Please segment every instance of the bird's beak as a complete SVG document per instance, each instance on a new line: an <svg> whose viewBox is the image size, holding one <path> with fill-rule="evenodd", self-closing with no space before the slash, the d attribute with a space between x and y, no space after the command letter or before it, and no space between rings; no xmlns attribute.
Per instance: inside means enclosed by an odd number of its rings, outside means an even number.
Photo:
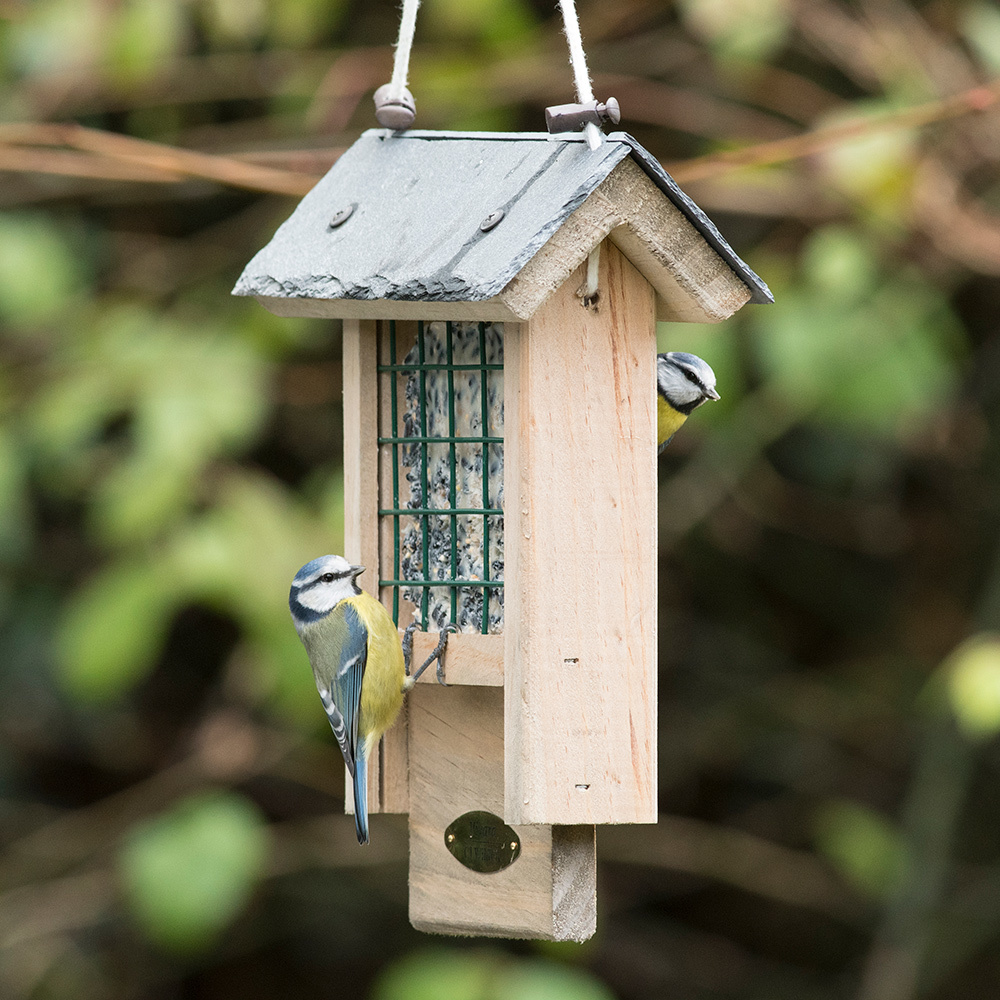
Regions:
<svg viewBox="0 0 1000 1000"><path fill-rule="evenodd" d="M711 400L718 400L721 398L717 391L712 388L706 389L707 398Z"/></svg>
<svg viewBox="0 0 1000 1000"><path fill-rule="evenodd" d="M366 567L359 565L353 565L350 567L353 579L365 572Z"/></svg>

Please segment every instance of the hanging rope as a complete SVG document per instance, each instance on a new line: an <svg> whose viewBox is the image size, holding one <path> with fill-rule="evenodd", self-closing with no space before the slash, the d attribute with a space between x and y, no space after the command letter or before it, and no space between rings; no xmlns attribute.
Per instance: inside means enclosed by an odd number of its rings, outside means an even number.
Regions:
<svg viewBox="0 0 1000 1000"><path fill-rule="evenodd" d="M399 35L395 50L393 72L390 84L389 96L393 99L400 99L407 87L409 62L414 38L416 17L421 0L404 0Z"/></svg>
<svg viewBox="0 0 1000 1000"><path fill-rule="evenodd" d="M590 78L586 62L575 4L575 0L559 0L559 6L563 17L565 34L569 45L570 61L574 76L578 102L583 105L595 102ZM592 150L596 150L603 140L603 135L594 122L588 122L584 128L588 144Z"/></svg>
<svg viewBox="0 0 1000 1000"><path fill-rule="evenodd" d="M410 127L415 119L415 103L412 95L407 88L409 62L414 38L416 17L421 0L403 0L403 4L399 35L396 43L391 81L377 89L374 96L377 121L386 128L405 129Z"/></svg>

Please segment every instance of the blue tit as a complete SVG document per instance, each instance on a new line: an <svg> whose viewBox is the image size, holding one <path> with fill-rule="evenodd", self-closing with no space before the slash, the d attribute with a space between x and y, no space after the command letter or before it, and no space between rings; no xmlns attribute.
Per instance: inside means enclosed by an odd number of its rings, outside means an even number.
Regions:
<svg viewBox="0 0 1000 1000"><path fill-rule="evenodd" d="M718 400L720 396L716 390L716 377L711 367L702 359L692 354L681 352L666 352L657 355L658 429L659 453L664 449L692 411L708 400Z"/></svg>
<svg viewBox="0 0 1000 1000"><path fill-rule="evenodd" d="M391 727L401 708L404 693L414 681L406 675L403 651L395 622L380 602L360 589L355 579L365 570L336 554L318 557L302 567L293 579L288 601L296 630L307 651L321 699L353 782L356 832L360 844L369 843L367 799L367 760L384 732Z"/></svg>

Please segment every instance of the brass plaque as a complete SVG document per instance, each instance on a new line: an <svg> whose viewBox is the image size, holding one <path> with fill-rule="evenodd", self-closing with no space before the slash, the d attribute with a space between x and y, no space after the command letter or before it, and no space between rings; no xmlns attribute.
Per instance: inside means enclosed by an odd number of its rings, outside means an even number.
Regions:
<svg viewBox="0 0 1000 1000"><path fill-rule="evenodd" d="M472 870L483 873L493 873L505 869L518 858L521 848L519 835L499 817L486 811L471 811L455 819L445 831L445 843L447 848L458 861Z"/></svg>

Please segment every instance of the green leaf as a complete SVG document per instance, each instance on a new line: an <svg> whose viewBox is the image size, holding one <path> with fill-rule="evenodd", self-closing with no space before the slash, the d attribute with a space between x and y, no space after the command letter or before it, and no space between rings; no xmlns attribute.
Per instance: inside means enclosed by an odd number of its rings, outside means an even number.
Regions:
<svg viewBox="0 0 1000 1000"><path fill-rule="evenodd" d="M538 961L522 961L508 968L495 995L496 1000L613 1000L613 995L607 987L587 971L568 965Z"/></svg>
<svg viewBox="0 0 1000 1000"><path fill-rule="evenodd" d="M1000 73L1000 12L994 3L979 2L968 4L964 9L960 18L961 32L969 46L976 52L985 67L994 74Z"/></svg>
<svg viewBox="0 0 1000 1000"><path fill-rule="evenodd" d="M775 389L801 409L813 409L820 421L892 437L927 419L945 404L957 381L955 346L960 343L959 326L940 291L904 273L887 277L879 274L875 258L859 237L842 228L818 231L804 250L804 265L809 281L787 289L775 306L754 314L751 320L757 332L761 359Z"/></svg>
<svg viewBox="0 0 1000 1000"><path fill-rule="evenodd" d="M680 7L685 23L692 32L709 43L719 58L762 62L781 48L786 40L791 25L788 0L682 0Z"/></svg>
<svg viewBox="0 0 1000 1000"><path fill-rule="evenodd" d="M821 807L816 817L815 838L819 851L827 857L848 881L864 894L883 898L897 883L903 872L906 860L906 850L902 839L896 828L884 817L856 802L843 800L830 802Z"/></svg>
<svg viewBox="0 0 1000 1000"><path fill-rule="evenodd" d="M1000 636L989 634L977 635L960 646L948 657L943 668L947 679L947 689L950 705L960 727L967 736L974 740L989 739L1000 733Z"/></svg>
<svg viewBox="0 0 1000 1000"><path fill-rule="evenodd" d="M32 526L28 502L25 463L18 444L13 435L0 426L0 559L9 559L26 551L31 540Z"/></svg>
<svg viewBox="0 0 1000 1000"><path fill-rule="evenodd" d="M319 41L340 23L346 7L346 0L295 0L295 2L269 3L270 33L273 43L278 47L287 47L293 49L308 48Z"/></svg>
<svg viewBox="0 0 1000 1000"><path fill-rule="evenodd" d="M203 12L213 37L213 41L224 43L234 41L246 44L261 38L266 24L267 12L264 0L206 0L203 6Z"/></svg>
<svg viewBox="0 0 1000 1000"><path fill-rule="evenodd" d="M523 56L525 46L533 36L537 24L531 6L521 0L425 0L427 23L436 34L452 38L478 39L493 46L501 46L516 43Z"/></svg>
<svg viewBox="0 0 1000 1000"><path fill-rule="evenodd" d="M565 964L534 959L513 959L488 950L475 952L436 949L409 955L389 968L378 981L373 992L373 1000L612 1000L613 995L607 987L585 970Z"/></svg>
<svg viewBox="0 0 1000 1000"><path fill-rule="evenodd" d="M292 625L287 604L289 584L300 565L320 554L343 551L343 489L340 475L315 483L323 509L321 517L296 502L292 492L264 475L238 474L220 480L213 509L177 530L165 544L160 562L162 572L173 579L189 600L203 603L239 620L247 640L232 659L232 671L244 694L297 724L313 725L319 707L308 661Z"/></svg>
<svg viewBox="0 0 1000 1000"><path fill-rule="evenodd" d="M126 897L139 924L150 939L167 951L189 956L207 948L243 908L263 871L268 849L266 822L254 805L243 796L230 792L201 794L184 800L164 814L135 826L126 837L119 860Z"/></svg>
<svg viewBox="0 0 1000 1000"><path fill-rule="evenodd" d="M829 225L815 231L804 247L802 261L805 278L817 292L832 300L855 302L874 289L879 275L879 262L870 244L861 238L858 233L845 226Z"/></svg>
<svg viewBox="0 0 1000 1000"><path fill-rule="evenodd" d="M66 70L87 70L97 61L106 33L106 11L100 5L72 0L35 0L30 4L25 4L16 9L16 16L6 19L0 18L0 23L8 26L10 32L9 45L13 63L26 74L48 74L54 66ZM31 112L25 110L24 117L31 117Z"/></svg>
<svg viewBox="0 0 1000 1000"><path fill-rule="evenodd" d="M111 69L120 79L132 81L140 80L159 71L159 65L180 50L185 31L184 16L185 5L172 0L127 0L122 5L114 28L109 35L108 58Z"/></svg>
<svg viewBox="0 0 1000 1000"><path fill-rule="evenodd" d="M82 278L78 261L66 239L52 223L39 216L2 214L0 218L0 316L17 326L33 326L47 322L59 315L79 292Z"/></svg>
<svg viewBox="0 0 1000 1000"><path fill-rule="evenodd" d="M412 954L393 964L381 975L372 992L372 1000L489 1000L492 994L489 984L494 971L481 953L445 950L433 950Z"/></svg>
<svg viewBox="0 0 1000 1000"><path fill-rule="evenodd" d="M111 564L70 597L56 633L56 656L62 686L74 697L86 700L102 700L121 694L139 681L152 669L177 602L177 590L174 580L151 557L148 562Z"/></svg>
<svg viewBox="0 0 1000 1000"><path fill-rule="evenodd" d="M871 212L878 218L898 222L909 207L914 167L917 156L918 133L915 129L874 127L868 133L839 141L816 154L815 159L828 181L836 188ZM829 114L818 121L816 127L827 128L871 118L879 119L898 108L894 103L882 101L854 101L844 110Z"/></svg>

